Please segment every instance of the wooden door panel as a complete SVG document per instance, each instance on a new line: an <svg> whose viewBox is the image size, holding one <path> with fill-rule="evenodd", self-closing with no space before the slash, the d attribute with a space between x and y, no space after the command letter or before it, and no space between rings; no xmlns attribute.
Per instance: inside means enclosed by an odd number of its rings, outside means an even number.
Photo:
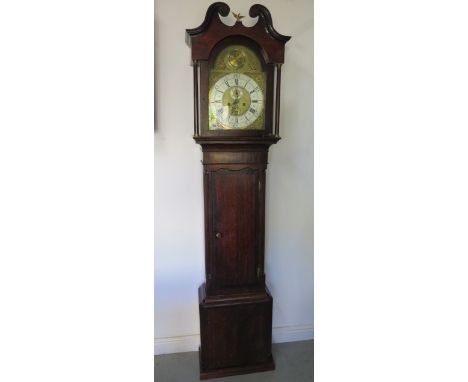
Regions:
<svg viewBox="0 0 468 382"><path fill-rule="evenodd" d="M202 338L202 364L206 370L266 362L271 355L271 337L272 301L267 302L232 305L221 307L211 307L202 305L200 310Z"/></svg>
<svg viewBox="0 0 468 382"><path fill-rule="evenodd" d="M254 284L257 277L256 273L258 252L257 228L258 224L258 170L248 168L240 170L219 170L212 173L212 180L211 189L212 193L213 251L211 272L213 286L220 289Z"/></svg>

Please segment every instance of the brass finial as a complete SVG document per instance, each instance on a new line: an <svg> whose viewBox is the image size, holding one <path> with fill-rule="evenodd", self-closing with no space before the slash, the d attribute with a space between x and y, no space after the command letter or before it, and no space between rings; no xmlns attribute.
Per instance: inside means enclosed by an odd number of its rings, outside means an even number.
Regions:
<svg viewBox="0 0 468 382"><path fill-rule="evenodd" d="M240 12L236 14L237 13L232 12L233 16L235 17L238 22L240 22L242 18L243 18L245 17L241 15Z"/></svg>

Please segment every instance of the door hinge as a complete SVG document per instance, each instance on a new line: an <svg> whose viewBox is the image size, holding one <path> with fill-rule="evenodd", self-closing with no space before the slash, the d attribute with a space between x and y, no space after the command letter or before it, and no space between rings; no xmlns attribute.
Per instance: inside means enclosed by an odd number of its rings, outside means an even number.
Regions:
<svg viewBox="0 0 468 382"><path fill-rule="evenodd" d="M261 192L261 186L262 184L260 179L258 183L259 192Z"/></svg>
<svg viewBox="0 0 468 382"><path fill-rule="evenodd" d="M260 274L261 270L259 266L257 269L257 278L260 278Z"/></svg>
<svg viewBox="0 0 468 382"><path fill-rule="evenodd" d="M211 273L209 273L208 275L207 273L207 277L210 281L212 277L211 278Z"/></svg>

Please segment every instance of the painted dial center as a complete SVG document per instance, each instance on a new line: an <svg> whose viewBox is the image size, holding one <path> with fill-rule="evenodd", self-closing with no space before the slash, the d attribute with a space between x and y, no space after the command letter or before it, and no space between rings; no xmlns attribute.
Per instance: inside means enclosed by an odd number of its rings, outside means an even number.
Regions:
<svg viewBox="0 0 468 382"><path fill-rule="evenodd" d="M216 117L211 127L213 129L240 129L245 128L250 125L260 116L263 109L263 94L259 86L254 79L243 74L235 73L221 77L215 84L210 95L210 108L215 111Z"/></svg>

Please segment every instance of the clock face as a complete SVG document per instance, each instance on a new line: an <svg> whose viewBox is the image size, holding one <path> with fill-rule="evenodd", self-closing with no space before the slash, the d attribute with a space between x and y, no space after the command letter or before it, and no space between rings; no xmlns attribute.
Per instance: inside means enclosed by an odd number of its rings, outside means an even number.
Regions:
<svg viewBox="0 0 468 382"><path fill-rule="evenodd" d="M245 74L235 72L222 77L214 84L209 96L210 108L216 116L213 122L213 128L232 129L245 129L252 125L259 117L263 111L264 103L264 96L260 85L251 77Z"/></svg>
<svg viewBox="0 0 468 382"><path fill-rule="evenodd" d="M264 130L264 117L266 86L266 75L257 56L251 49L241 45L231 45L221 51L217 57L209 77L209 130Z"/></svg>

